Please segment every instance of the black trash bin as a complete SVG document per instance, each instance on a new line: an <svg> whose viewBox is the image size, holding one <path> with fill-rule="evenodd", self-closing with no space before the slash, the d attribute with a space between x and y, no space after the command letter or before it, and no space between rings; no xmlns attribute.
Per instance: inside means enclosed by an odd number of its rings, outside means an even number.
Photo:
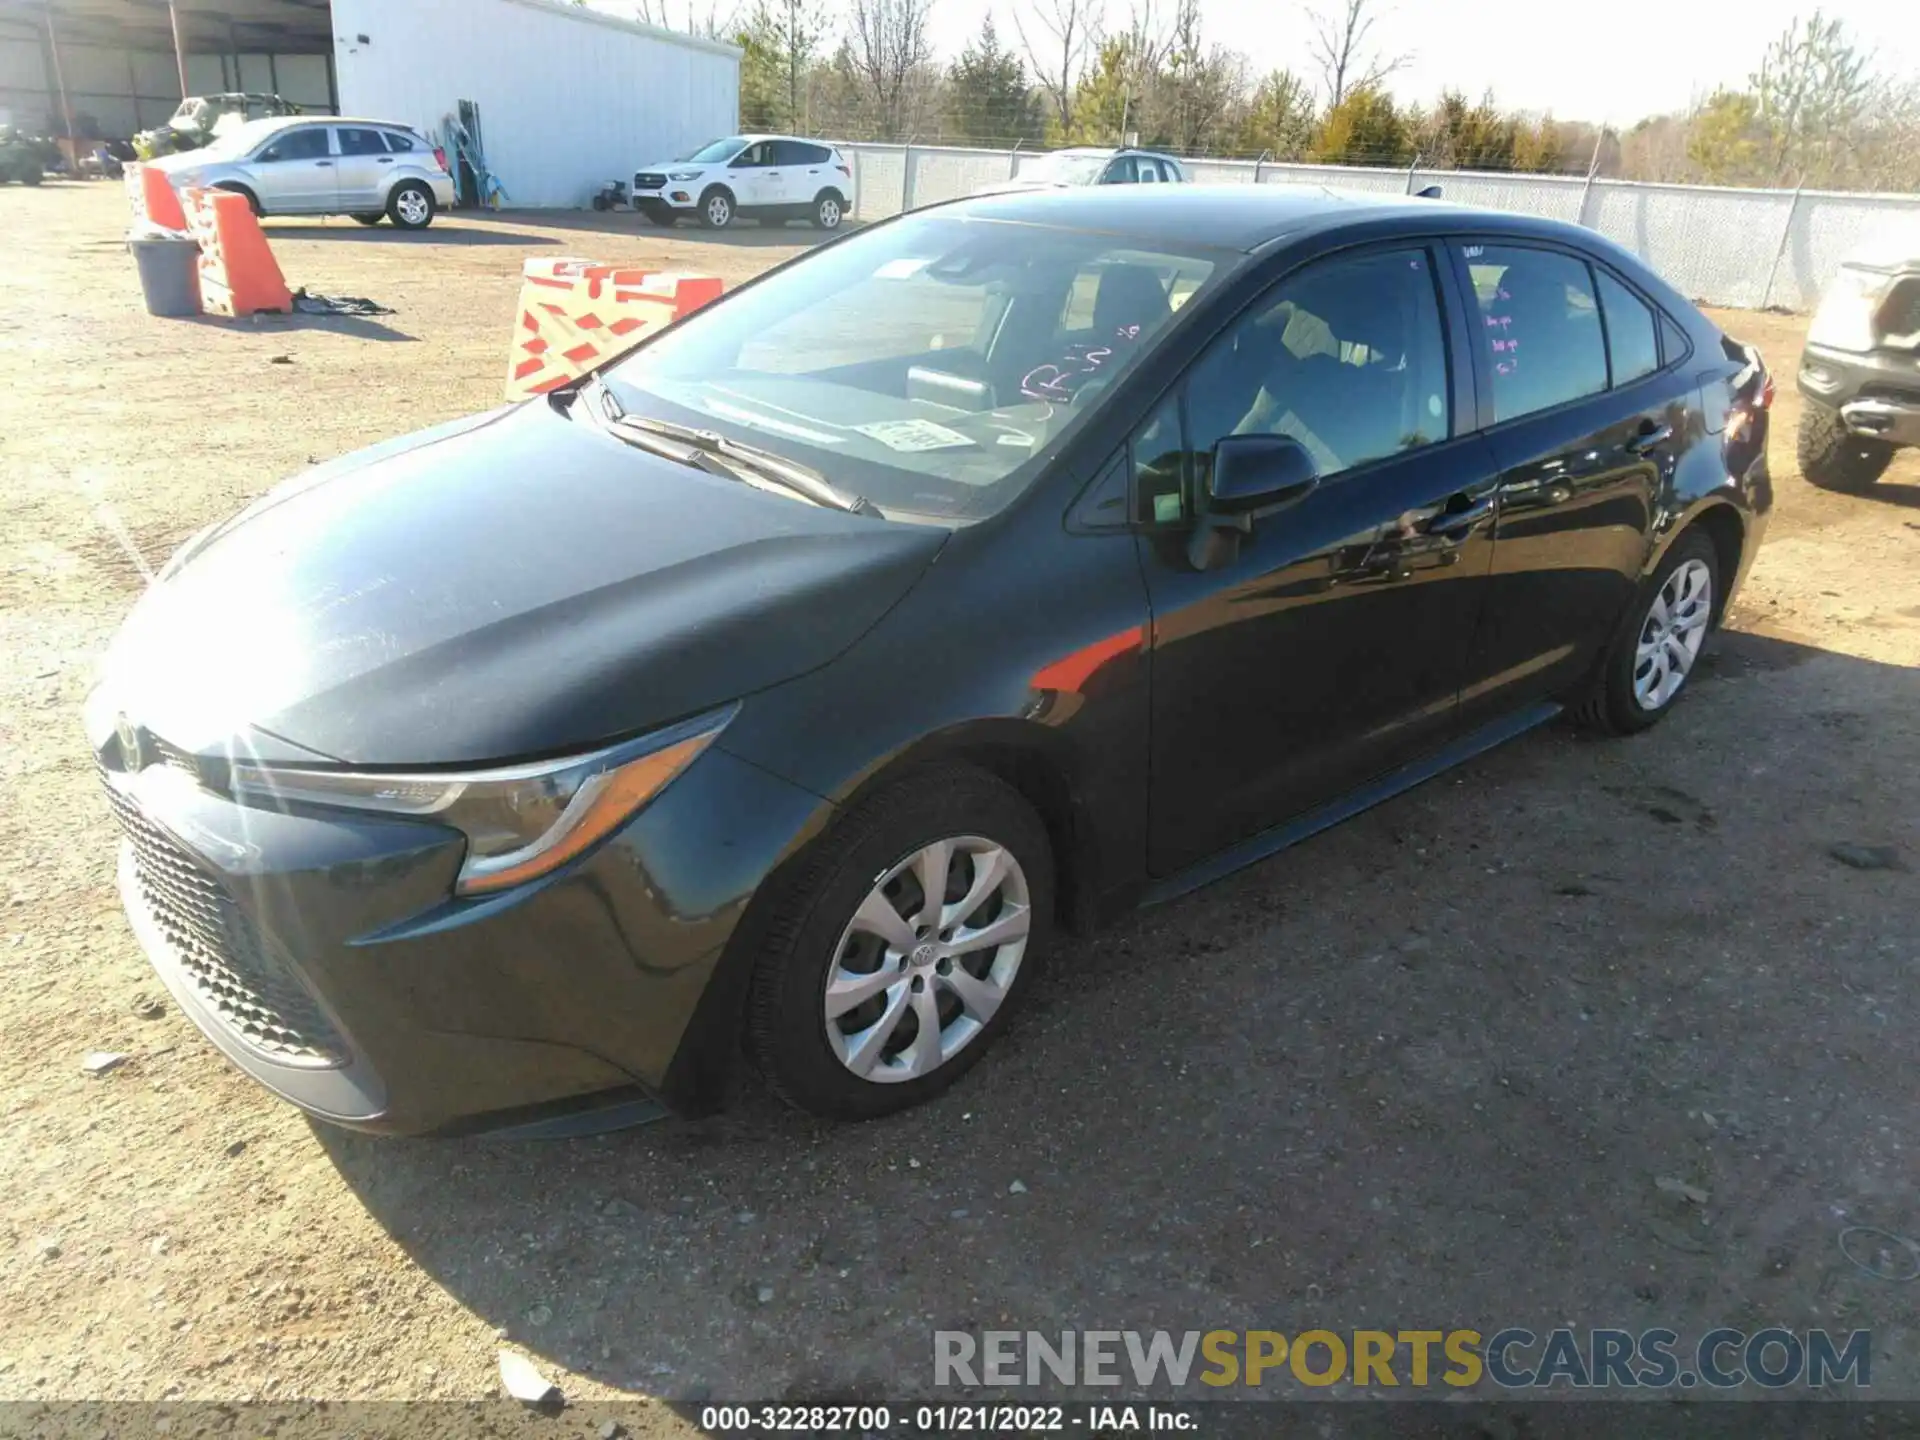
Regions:
<svg viewBox="0 0 1920 1440"><path fill-rule="evenodd" d="M129 234L127 243L135 258L147 311L152 315L167 317L195 316L201 313L198 277L199 245L193 238L168 232L144 233Z"/></svg>

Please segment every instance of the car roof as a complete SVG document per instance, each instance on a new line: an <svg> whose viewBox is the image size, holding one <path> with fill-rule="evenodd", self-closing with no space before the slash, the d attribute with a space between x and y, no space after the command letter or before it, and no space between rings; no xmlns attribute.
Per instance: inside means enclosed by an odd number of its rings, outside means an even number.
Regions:
<svg viewBox="0 0 1920 1440"><path fill-rule="evenodd" d="M287 128L309 124L335 124L353 126L371 126L404 131L410 134L417 133L409 124L396 121L319 113L308 113L295 115L263 117L247 122L251 133L264 133L269 130Z"/></svg>
<svg viewBox="0 0 1920 1440"><path fill-rule="evenodd" d="M1561 222L1501 211L1476 209L1435 200L1288 183L1238 184L1126 185L999 193L950 202L933 208L966 217L1119 234L1177 244L1193 244L1251 252L1285 236L1377 221L1385 231L1427 234L1478 232L1559 239L1611 254L1616 248L1595 232Z"/></svg>

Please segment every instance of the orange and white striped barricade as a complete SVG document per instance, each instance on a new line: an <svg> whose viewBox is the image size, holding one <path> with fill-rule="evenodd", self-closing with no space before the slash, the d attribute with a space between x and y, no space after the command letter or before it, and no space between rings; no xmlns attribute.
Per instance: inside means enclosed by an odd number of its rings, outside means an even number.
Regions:
<svg viewBox="0 0 1920 1440"><path fill-rule="evenodd" d="M292 296L248 198L237 193L196 188L188 190L184 198L187 226L201 247L199 271L203 313L238 317L262 311L292 312Z"/></svg>
<svg viewBox="0 0 1920 1440"><path fill-rule="evenodd" d="M524 399L563 386L720 295L724 283L717 277L616 266L583 259L525 261L522 291L508 363L505 391L508 400Z"/></svg>
<svg viewBox="0 0 1920 1440"><path fill-rule="evenodd" d="M149 225L176 231L186 231L188 227L180 200L164 171L143 163L135 163L124 166L124 179L136 230Z"/></svg>

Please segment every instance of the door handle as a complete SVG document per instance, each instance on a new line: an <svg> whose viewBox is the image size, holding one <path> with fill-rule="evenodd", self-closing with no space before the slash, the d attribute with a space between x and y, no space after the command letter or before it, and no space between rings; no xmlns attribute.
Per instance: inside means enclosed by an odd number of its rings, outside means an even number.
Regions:
<svg viewBox="0 0 1920 1440"><path fill-rule="evenodd" d="M378 163L386 165L394 164L393 157L389 156L378 158Z"/></svg>
<svg viewBox="0 0 1920 1440"><path fill-rule="evenodd" d="M316 168L320 168L331 167L333 163L331 160L319 160L315 162Z"/></svg>
<svg viewBox="0 0 1920 1440"><path fill-rule="evenodd" d="M1474 527L1494 514L1497 504L1496 498L1489 494L1460 510L1441 513L1426 524L1425 531L1428 535L1445 538L1453 538L1463 536Z"/></svg>
<svg viewBox="0 0 1920 1440"><path fill-rule="evenodd" d="M1634 438L1628 441L1625 447L1629 453L1640 455L1668 441L1673 437L1674 431L1671 424L1649 424L1645 425Z"/></svg>

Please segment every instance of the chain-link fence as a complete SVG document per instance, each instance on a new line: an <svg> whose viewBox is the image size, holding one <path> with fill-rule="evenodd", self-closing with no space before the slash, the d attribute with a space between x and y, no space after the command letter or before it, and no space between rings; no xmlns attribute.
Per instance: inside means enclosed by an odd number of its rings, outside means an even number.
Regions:
<svg viewBox="0 0 1920 1440"><path fill-rule="evenodd" d="M1920 196L1722 188L1547 175L1370 168L1194 158L1181 163L1197 183L1303 183L1402 195L1438 184L1448 201L1550 217L1586 225L1638 254L1678 288L1701 303L1748 308L1810 309L1846 254L1859 242L1889 226L1904 224L1920 233ZM875 220L1008 180L1040 152L935 146L841 143L855 170L857 218Z"/></svg>

